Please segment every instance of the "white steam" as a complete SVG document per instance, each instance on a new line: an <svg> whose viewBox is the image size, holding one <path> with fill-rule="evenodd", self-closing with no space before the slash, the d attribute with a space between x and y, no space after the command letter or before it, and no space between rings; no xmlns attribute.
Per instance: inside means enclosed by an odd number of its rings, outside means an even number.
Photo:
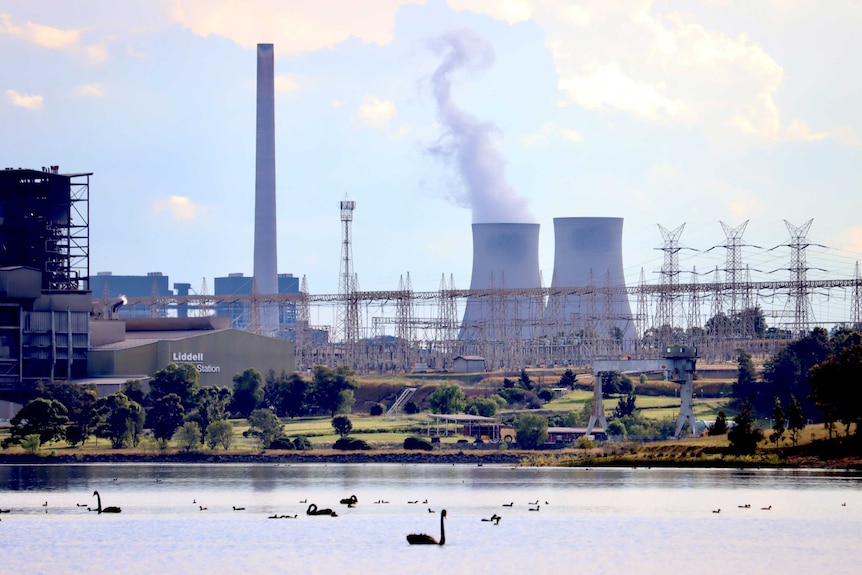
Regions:
<svg viewBox="0 0 862 575"><path fill-rule="evenodd" d="M505 178L506 163L492 141L494 135L502 132L493 122L482 122L453 103L451 99L452 77L461 70L475 72L491 65L494 60L494 50L487 41L467 29L442 35L430 41L431 48L444 56L443 62L435 71L431 80L438 111L438 118L444 130L437 142L427 150L430 154L443 160L456 170L462 186L451 193L458 205L472 208L472 223L529 223L534 221L527 206L527 201L518 195Z"/></svg>

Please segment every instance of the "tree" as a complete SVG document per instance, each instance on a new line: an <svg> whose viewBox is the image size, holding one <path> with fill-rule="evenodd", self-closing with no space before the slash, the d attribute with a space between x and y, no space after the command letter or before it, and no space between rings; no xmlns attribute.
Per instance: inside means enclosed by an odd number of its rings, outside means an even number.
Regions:
<svg viewBox="0 0 862 575"><path fill-rule="evenodd" d="M275 414L269 408L255 409L248 417L249 430L248 434L258 438L263 448L268 448L274 439L282 435L284 426Z"/></svg>
<svg viewBox="0 0 862 575"><path fill-rule="evenodd" d="M122 392L118 392L99 399L96 408L100 418L100 422L96 430L96 435L110 439L113 448L117 449L125 447L130 444L134 446L138 444L145 418L145 414L141 405L132 401Z"/></svg>
<svg viewBox="0 0 862 575"><path fill-rule="evenodd" d="M845 427L845 434L849 436L851 425L855 423L856 436L860 436L860 423L862 423L862 391L859 384L862 379L862 343L845 347L822 363L813 367L810 373L811 397L817 407L821 409L831 437L835 421L842 420Z"/></svg>
<svg viewBox="0 0 862 575"><path fill-rule="evenodd" d="M186 419L197 422L202 435L206 433L209 425L214 422L228 419L232 415L228 409L232 401L233 395L231 389L213 386L209 386L200 389L195 398L195 406L193 410Z"/></svg>
<svg viewBox="0 0 862 575"><path fill-rule="evenodd" d="M144 393L141 380L137 379L131 379L124 383L122 391L129 399L138 403L143 406L147 405L147 401L146 394Z"/></svg>
<svg viewBox="0 0 862 575"><path fill-rule="evenodd" d="M726 415L724 411L720 410L717 415L714 424L710 427L708 431L708 435L712 436L723 435L727 434L728 430Z"/></svg>
<svg viewBox="0 0 862 575"><path fill-rule="evenodd" d="M620 395L617 406L614 410L614 417L620 418L633 415L636 410L636 395L632 392L625 396Z"/></svg>
<svg viewBox="0 0 862 575"><path fill-rule="evenodd" d="M334 370L328 367L319 365L314 367L314 398L319 409L328 413L332 417L341 412L347 412L351 409L354 399L352 391L358 387L354 380L355 372L348 366L340 366Z"/></svg>
<svg viewBox="0 0 862 575"><path fill-rule="evenodd" d="M737 349L737 379L732 388L733 396L739 400L747 400L752 401L757 393L756 384L757 375L751 354L743 349Z"/></svg>
<svg viewBox="0 0 862 575"><path fill-rule="evenodd" d="M20 444L27 435L38 434L41 445L64 437L64 426L68 423L67 408L57 400L36 398L26 404L10 421L11 426L10 437L3 441L4 448L11 444Z"/></svg>
<svg viewBox="0 0 862 575"><path fill-rule="evenodd" d="M474 397L466 402L464 411L466 414L475 415L486 417L492 417L496 415L498 408L497 402L490 398Z"/></svg>
<svg viewBox="0 0 862 575"><path fill-rule="evenodd" d="M153 435L155 439L165 446L178 427L183 424L184 410L180 398L175 394L171 393L161 397L154 402L147 415L146 421L146 425L153 430Z"/></svg>
<svg viewBox="0 0 862 575"><path fill-rule="evenodd" d="M791 395L791 404L788 413L788 427L790 434L791 441L793 446L797 446L799 433L805 426L805 420L802 406L795 396Z"/></svg>
<svg viewBox="0 0 862 575"><path fill-rule="evenodd" d="M606 433L609 438L614 438L625 439L627 432L626 427L620 419L613 419L608 422Z"/></svg>
<svg viewBox="0 0 862 575"><path fill-rule="evenodd" d="M41 447L42 443L39 434L35 433L23 437L20 443L25 452L31 455L36 454Z"/></svg>
<svg viewBox="0 0 862 575"><path fill-rule="evenodd" d="M530 413L524 413L519 418L515 425L516 433L516 439L519 446L524 449L535 449L541 446L546 440L548 436L548 423L547 418L538 414Z"/></svg>
<svg viewBox="0 0 862 575"><path fill-rule="evenodd" d="M156 372L150 382L150 389L149 400L153 402L162 396L173 393L179 396L184 408L189 409L193 407L194 398L199 388L199 373L194 365L187 363L179 364L169 363L165 368Z"/></svg>
<svg viewBox="0 0 862 575"><path fill-rule="evenodd" d="M533 390L533 384L531 379L527 373L525 369L522 369L519 376L518 383L523 389L528 390Z"/></svg>
<svg viewBox="0 0 862 575"><path fill-rule="evenodd" d="M201 444L201 432L198 423L194 421L187 421L183 426L178 429L174 437L175 441L179 444L183 451L187 453L196 447Z"/></svg>
<svg viewBox="0 0 862 575"><path fill-rule="evenodd" d="M291 374L284 387L282 399L284 408L286 415L292 418L306 414L308 411L308 401L313 397L313 387L311 383L307 381L297 374Z"/></svg>
<svg viewBox="0 0 862 575"><path fill-rule="evenodd" d="M231 411L238 417L248 417L250 413L256 409L262 404L264 397L264 384L262 374L257 370L253 368L249 368L238 374L233 377L234 388L233 389L233 402L231 405Z"/></svg>
<svg viewBox="0 0 862 575"><path fill-rule="evenodd" d="M559 386L563 388L574 389L576 381L576 377L571 369L566 369L564 373L560 376Z"/></svg>
<svg viewBox="0 0 862 575"><path fill-rule="evenodd" d="M772 415L772 432L770 435L769 439L777 446L783 437L786 430L785 425L785 418L781 403L780 398L776 397Z"/></svg>
<svg viewBox="0 0 862 575"><path fill-rule="evenodd" d="M757 443L763 438L763 432L754 426L753 407L749 401L743 401L740 407L740 411L734 419L736 425L729 431L728 436L732 452L740 455L753 454L756 452Z"/></svg>
<svg viewBox="0 0 862 575"><path fill-rule="evenodd" d="M462 412L466 405L466 400L463 391L459 385L450 383L445 383L436 387L428 398L430 409L432 413L451 414Z"/></svg>
<svg viewBox="0 0 862 575"><path fill-rule="evenodd" d="M344 437L349 434L353 427L352 421L345 415L339 415L332 418L331 424L340 437Z"/></svg>
<svg viewBox="0 0 862 575"><path fill-rule="evenodd" d="M213 450L218 446L222 447L226 450L230 449L233 439L233 427L229 421L225 420L212 422L208 427L206 433L205 441L208 447Z"/></svg>
<svg viewBox="0 0 862 575"><path fill-rule="evenodd" d="M612 372L601 372L602 391L603 397L607 397L613 394L624 394L631 393L634 388L631 378L617 370Z"/></svg>
<svg viewBox="0 0 862 575"><path fill-rule="evenodd" d="M404 412L408 414L408 415L412 415L418 413L420 409L417 403L412 400L408 400L404 405Z"/></svg>

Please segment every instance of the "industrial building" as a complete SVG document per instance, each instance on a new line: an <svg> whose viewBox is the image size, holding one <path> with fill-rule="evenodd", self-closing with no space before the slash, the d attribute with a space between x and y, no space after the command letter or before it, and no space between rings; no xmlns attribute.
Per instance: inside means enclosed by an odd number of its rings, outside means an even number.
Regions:
<svg viewBox="0 0 862 575"><path fill-rule="evenodd" d="M88 220L89 174L61 174L56 166L44 170L6 169L0 172L0 395L0 417L8 417L13 410L8 404L23 400L37 382L62 380L96 384L102 394L119 390L128 379L146 380L171 363L192 363L200 373L200 385L233 386L233 376L251 367L263 372L292 373L295 369L294 343L231 328L231 317L188 317L188 305L180 304L167 313L165 306L152 305L124 306L127 297L189 297L189 284L175 283L176 294L168 289L168 277L158 272L140 276L89 275L89 241ZM296 279L286 275L283 279L286 290L297 291ZM293 311L294 304L283 306ZM91 287L99 292L95 298Z"/></svg>

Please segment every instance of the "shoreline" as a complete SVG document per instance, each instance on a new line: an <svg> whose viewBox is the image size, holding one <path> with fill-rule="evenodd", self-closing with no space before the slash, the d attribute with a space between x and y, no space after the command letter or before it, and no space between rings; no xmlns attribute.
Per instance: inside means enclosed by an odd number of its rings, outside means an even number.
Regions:
<svg viewBox="0 0 862 575"><path fill-rule="evenodd" d="M57 455L0 454L0 465L64 465L87 464L275 464L378 464L501 465L528 467L615 468L681 468L704 469L712 468L767 469L826 469L840 471L862 471L862 462L857 458L824 459L800 456L776 460L730 458L726 459L684 458L641 459L624 456L601 456L552 452L499 452L495 451L473 452L456 451L448 452L366 452L360 451L342 452L309 450L304 452L288 451L269 451L254 453L235 453L219 454L198 452L153 454L139 453L81 453Z"/></svg>

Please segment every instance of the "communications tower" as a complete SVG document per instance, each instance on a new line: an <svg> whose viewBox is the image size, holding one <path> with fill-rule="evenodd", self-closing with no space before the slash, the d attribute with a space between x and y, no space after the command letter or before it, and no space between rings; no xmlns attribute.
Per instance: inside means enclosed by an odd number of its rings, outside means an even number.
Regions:
<svg viewBox="0 0 862 575"><path fill-rule="evenodd" d="M335 324L336 338L349 345L359 340L359 319L358 300L356 296L357 288L357 279L353 271L352 260L352 230L353 212L357 204L346 196L340 203L340 209L342 228L342 242L339 284L339 299ZM345 357L346 363L350 363L350 357Z"/></svg>

